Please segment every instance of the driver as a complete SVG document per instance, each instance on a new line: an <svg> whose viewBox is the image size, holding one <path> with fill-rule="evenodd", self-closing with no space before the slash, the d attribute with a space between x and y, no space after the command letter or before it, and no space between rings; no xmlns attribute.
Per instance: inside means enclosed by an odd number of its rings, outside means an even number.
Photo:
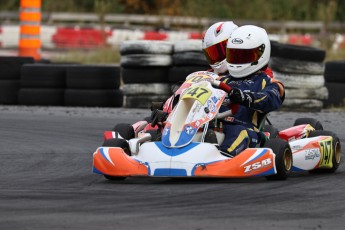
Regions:
<svg viewBox="0 0 345 230"><path fill-rule="evenodd" d="M213 72L219 75L224 75L228 74L226 62L226 47L228 39L233 31L239 27L231 21L225 22L218 22L209 27L205 33L204 37L202 41L202 49L207 60L209 64L212 69L207 71Z"/></svg>
<svg viewBox="0 0 345 230"><path fill-rule="evenodd" d="M220 147L222 154L231 157L235 156L248 147L255 147L260 142L261 136L258 129L261 122L267 113L278 109L284 101L285 93L283 84L275 79L270 77L266 72L271 50L270 42L266 31L262 28L251 25L246 25L240 27L233 32L229 38L226 49L226 63L229 75L220 78L220 80L230 86L232 89L228 94L228 100L224 100L228 105L233 104L239 104L238 110L232 117L228 117L223 120L223 131L226 137ZM222 106L220 112L223 112L226 107Z"/></svg>
<svg viewBox="0 0 345 230"><path fill-rule="evenodd" d="M226 63L226 47L228 39L230 35L238 26L231 21L227 21L225 22L219 22L215 23L209 27L205 33L204 37L202 41L202 49L207 60L211 68L206 71L214 72L220 76L227 75L228 71ZM152 122L155 119L157 123L162 124L166 119L173 108L177 103L179 99L179 95L174 94L169 98L167 99L162 108L158 109L154 109L151 115Z"/></svg>

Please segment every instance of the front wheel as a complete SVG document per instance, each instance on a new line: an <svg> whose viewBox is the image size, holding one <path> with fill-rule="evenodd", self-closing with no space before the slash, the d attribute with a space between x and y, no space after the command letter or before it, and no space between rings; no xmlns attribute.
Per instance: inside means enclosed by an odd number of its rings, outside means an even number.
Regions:
<svg viewBox="0 0 345 230"><path fill-rule="evenodd" d="M133 126L130 124L124 123L120 123L116 125L115 126L112 130L116 132L124 139L129 140L135 137L135 134Z"/></svg>
<svg viewBox="0 0 345 230"><path fill-rule="evenodd" d="M131 153L129 145L127 141L123 139L116 138L112 138L112 139L105 140L103 144L101 145L104 147L118 147L122 148L125 153L130 156L131 156ZM109 180L115 181L124 180L126 177L113 176L109 175L104 175L105 178Z"/></svg>
<svg viewBox="0 0 345 230"><path fill-rule="evenodd" d="M311 173L316 172L334 173L338 168L341 162L341 146L340 141L337 135L334 133L330 131L318 130L317 130L310 132L310 133L308 137L327 136L331 136L333 140L332 143L331 157L332 163L332 168L322 168L310 171Z"/></svg>
<svg viewBox="0 0 345 230"><path fill-rule="evenodd" d="M105 178L112 181L121 181L125 179L126 179L126 177L122 177L114 176L104 175Z"/></svg>
<svg viewBox="0 0 345 230"><path fill-rule="evenodd" d="M275 163L277 172L275 175L267 176L267 180L286 180L290 174L292 169L293 164L293 160L292 153L289 143L285 140L276 138L277 139L271 139L267 141L264 145L264 147L269 148L271 148L275 154Z"/></svg>

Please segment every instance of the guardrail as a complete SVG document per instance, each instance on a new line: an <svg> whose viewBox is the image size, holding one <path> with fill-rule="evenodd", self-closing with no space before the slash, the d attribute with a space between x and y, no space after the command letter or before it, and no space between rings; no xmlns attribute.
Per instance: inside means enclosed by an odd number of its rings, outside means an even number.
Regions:
<svg viewBox="0 0 345 230"><path fill-rule="evenodd" d="M104 21L108 27L109 26L119 28L146 28L183 29L190 29L192 28L200 30L205 29L217 21L225 20L227 19L207 18L203 17L201 18L181 16L171 16L149 15L123 14L108 14L104 16ZM236 20L237 25L252 24L264 27L269 31L278 31L301 30L316 31L321 32L325 31L325 24L321 21L275 21L255 20L257 21L249 20ZM50 13L42 13L42 24L71 25L76 25L74 24L95 26L99 25L100 19L99 15L92 13L65 13L54 12ZM18 12L0 12L0 18L2 24L18 22ZM339 22L334 22L327 25L327 30L333 31L345 30L345 23Z"/></svg>

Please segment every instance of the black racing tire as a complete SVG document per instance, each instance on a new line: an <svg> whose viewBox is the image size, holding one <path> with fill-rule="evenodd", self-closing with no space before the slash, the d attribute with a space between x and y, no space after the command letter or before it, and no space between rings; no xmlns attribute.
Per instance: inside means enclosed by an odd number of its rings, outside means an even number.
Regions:
<svg viewBox="0 0 345 230"><path fill-rule="evenodd" d="M345 61L330 61L325 63L325 70L324 75L326 82L334 82L345 83L345 78L344 74L345 70Z"/></svg>
<svg viewBox="0 0 345 230"><path fill-rule="evenodd" d="M123 81L126 84L130 84L151 83L167 83L168 81L169 67L142 67L138 68L121 68L121 73Z"/></svg>
<svg viewBox="0 0 345 230"><path fill-rule="evenodd" d="M110 138L112 139L108 139L103 142L102 147L119 147L123 149L125 153L129 156L131 156L131 153L130 148L128 143L125 139L115 138Z"/></svg>
<svg viewBox="0 0 345 230"><path fill-rule="evenodd" d="M113 138L114 139L109 139L104 141L102 145L102 147L119 147L123 149L123 150L127 155L131 156L131 153L129 145L127 141L123 139ZM113 176L109 175L104 175L105 178L112 181L117 181L124 180L126 177Z"/></svg>
<svg viewBox="0 0 345 230"><path fill-rule="evenodd" d="M264 145L265 148L271 148L276 155L275 160L277 174L268 176L265 178L268 180L286 180L289 176L291 173L293 164L293 160L292 153L289 143L283 139L275 138L276 139L271 139L267 141Z"/></svg>
<svg viewBox="0 0 345 230"><path fill-rule="evenodd" d="M208 65L208 63L204 53L200 52L180 52L182 53L177 53L173 54L173 62L175 66L203 66Z"/></svg>
<svg viewBox="0 0 345 230"><path fill-rule="evenodd" d="M171 55L163 54L129 54L131 55L127 55L121 56L121 60L120 63L122 67L136 67L155 66L161 66L159 67L166 66L171 66L173 63L172 57Z"/></svg>
<svg viewBox="0 0 345 230"><path fill-rule="evenodd" d="M190 74L194 72L201 71L205 71L211 68L210 67L209 65L205 65L203 66L175 66L170 69L168 79L170 83L177 83L182 81L183 82L185 81L186 77Z"/></svg>
<svg viewBox="0 0 345 230"><path fill-rule="evenodd" d="M293 45L289 44L275 43L271 43L271 57L288 58L286 59L298 60L314 62L323 62L325 58L326 54L325 50L308 46Z"/></svg>
<svg viewBox="0 0 345 230"><path fill-rule="evenodd" d="M35 105L54 106L62 106L64 103L64 89L41 88L21 88L18 93L18 104L25 105Z"/></svg>
<svg viewBox="0 0 345 230"><path fill-rule="evenodd" d="M150 94L148 95L157 94L166 94L170 92L171 92L170 84L166 83L146 83L148 84L143 83L141 84L124 84L122 88L124 95L145 95Z"/></svg>
<svg viewBox="0 0 345 230"><path fill-rule="evenodd" d="M121 80L120 71L120 67L113 65L74 65L76 66L71 66L67 68L66 73L66 87L70 89L119 89Z"/></svg>
<svg viewBox="0 0 345 230"><path fill-rule="evenodd" d="M120 48L120 54L122 55L135 54L172 54L173 50L173 43L166 41L156 41L137 40L133 41L125 41L121 43Z"/></svg>
<svg viewBox="0 0 345 230"><path fill-rule="evenodd" d="M148 122L149 123L153 122L152 121L151 116L147 116L146 118L145 116L143 120Z"/></svg>
<svg viewBox="0 0 345 230"><path fill-rule="evenodd" d="M309 124L316 130L323 130L323 128L322 124L319 120L312 118L299 118L297 119L296 119L293 125L294 126L302 125L305 124Z"/></svg>
<svg viewBox="0 0 345 230"><path fill-rule="evenodd" d="M279 135L279 130L275 127L273 125L265 124L264 129L263 127L263 132L267 132L270 133L270 139L277 138Z"/></svg>
<svg viewBox="0 0 345 230"><path fill-rule="evenodd" d="M311 132L310 132L308 137L327 136L332 136L333 140L332 147L333 149L332 154L333 152L332 159L332 164L333 164L332 168L321 168L314 170L309 171L312 173L314 172L329 173L334 173L338 168L341 162L341 144L338 136L334 133L330 131L320 130L316 130Z"/></svg>
<svg viewBox="0 0 345 230"><path fill-rule="evenodd" d="M323 75L317 75L303 74L285 73L279 72L274 70L273 73L275 78L283 83L286 88L291 88L314 89L323 87L325 84L325 80Z"/></svg>
<svg viewBox="0 0 345 230"><path fill-rule="evenodd" d="M33 58L31 57L20 57L4 56L0 56L0 79L3 80L11 80L20 79L21 72L21 67L25 64L31 64L35 62Z"/></svg>
<svg viewBox="0 0 345 230"><path fill-rule="evenodd" d="M111 181L121 181L126 179L126 177L120 177L116 176L104 175L105 178Z"/></svg>
<svg viewBox="0 0 345 230"><path fill-rule="evenodd" d="M329 93L327 100L324 101L324 104L326 108L331 107L337 107L344 106L345 104L345 83L337 82L326 82L325 85Z"/></svg>
<svg viewBox="0 0 345 230"><path fill-rule="evenodd" d="M122 90L94 90L72 89L67 89L66 88L64 98L66 107L67 106L75 106L98 107L122 107L123 103L123 94Z"/></svg>
<svg viewBox="0 0 345 230"><path fill-rule="evenodd" d="M134 96L125 96L124 99L124 107L129 108L141 108L150 109L152 104L152 101L166 101L169 97L169 95L138 95Z"/></svg>
<svg viewBox="0 0 345 230"><path fill-rule="evenodd" d="M65 65L45 64L27 64L22 66L21 73L21 86L24 88L65 88L66 76L66 68L69 67Z"/></svg>
<svg viewBox="0 0 345 230"><path fill-rule="evenodd" d="M322 100L310 99L289 99L285 100L282 106L279 110L282 111L290 111L309 112L318 112L322 110L324 106Z"/></svg>
<svg viewBox="0 0 345 230"><path fill-rule="evenodd" d="M175 53L192 52L202 52L202 40L194 39L189 39L187 40L180 40L175 42L174 44L174 48L173 52Z"/></svg>
<svg viewBox="0 0 345 230"><path fill-rule="evenodd" d="M127 140L129 140L135 137L135 134L133 126L131 124L123 123L118 123L120 124L116 124L112 130L113 131L118 132L121 137Z"/></svg>
<svg viewBox="0 0 345 230"><path fill-rule="evenodd" d="M18 92L20 88L20 81L18 80L0 80L0 104L17 104L18 98Z"/></svg>
<svg viewBox="0 0 345 230"><path fill-rule="evenodd" d="M270 68L280 72L299 74L321 75L324 75L325 65L323 62L314 62L298 60L275 57L271 57L269 64Z"/></svg>
<svg viewBox="0 0 345 230"><path fill-rule="evenodd" d="M286 88L285 91L285 100L294 99L309 99L326 100L328 97L329 93L328 89L324 86L323 87L317 88L299 88L295 89L291 88Z"/></svg>

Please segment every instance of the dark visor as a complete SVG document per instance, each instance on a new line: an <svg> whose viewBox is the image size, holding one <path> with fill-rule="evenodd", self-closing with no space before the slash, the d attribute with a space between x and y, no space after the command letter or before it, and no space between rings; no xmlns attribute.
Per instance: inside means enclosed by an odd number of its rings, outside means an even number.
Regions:
<svg viewBox="0 0 345 230"><path fill-rule="evenodd" d="M203 50L209 64L212 65L216 64L222 61L226 58L226 52L227 40L225 40L223 41L218 43Z"/></svg>
<svg viewBox="0 0 345 230"><path fill-rule="evenodd" d="M254 63L258 61L264 52L265 48L265 46L263 43L262 45L256 48L248 49L239 49L227 48L226 51L226 58L228 63L233 64L241 64Z"/></svg>

